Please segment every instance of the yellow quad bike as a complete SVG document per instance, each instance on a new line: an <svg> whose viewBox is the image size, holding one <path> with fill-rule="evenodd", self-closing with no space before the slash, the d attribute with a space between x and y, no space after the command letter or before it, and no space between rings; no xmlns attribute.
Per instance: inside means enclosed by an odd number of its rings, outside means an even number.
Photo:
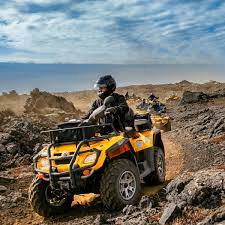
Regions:
<svg viewBox="0 0 225 225"><path fill-rule="evenodd" d="M30 186L29 191L29 201L34 211L42 216L47 217L62 213L70 209L74 194L95 193L100 195L104 206L110 210L120 210L127 205L133 205L139 201L141 190L141 180L150 185L165 182L165 160L163 143L161 139L161 134L159 130L151 131L151 125L150 118L146 116L136 116L134 123L134 128L121 126L121 131L116 130L112 123L97 125L89 125L89 121L96 121L103 117L111 97L107 97L103 105L93 112L87 123L69 122L59 125L57 129L47 131L50 135L51 142L42 149L34 158L34 168L37 174ZM116 118L117 122L121 122Z"/></svg>
<svg viewBox="0 0 225 225"><path fill-rule="evenodd" d="M156 128L162 131L163 132L171 131L171 124L170 117L168 115L164 114L152 114L151 116L151 120L154 128Z"/></svg>
<svg viewBox="0 0 225 225"><path fill-rule="evenodd" d="M136 107L136 113L142 115L142 114L146 114L148 109L148 107L140 108L141 107Z"/></svg>
<svg viewBox="0 0 225 225"><path fill-rule="evenodd" d="M171 94L170 96L165 98L165 101L168 102L175 101L179 101L180 99L180 97L176 94Z"/></svg>
<svg viewBox="0 0 225 225"><path fill-rule="evenodd" d="M129 105L134 104L136 104L140 102L142 100L138 98L137 99L131 98L127 100L127 102Z"/></svg>
<svg viewBox="0 0 225 225"><path fill-rule="evenodd" d="M166 114L166 107L163 103L159 102L159 106L158 105L150 104L150 106L147 111L147 112L151 114L151 118L152 124L154 128L159 129L163 132L171 131L171 120L168 114ZM160 107L157 111L157 108L155 107Z"/></svg>
<svg viewBox="0 0 225 225"><path fill-rule="evenodd" d="M136 107L136 112L139 114L146 114L147 112L151 114L151 120L153 127L162 131L163 132L171 131L171 124L170 117L165 113L157 113L153 108L151 103L149 103L149 107L139 108L141 107Z"/></svg>

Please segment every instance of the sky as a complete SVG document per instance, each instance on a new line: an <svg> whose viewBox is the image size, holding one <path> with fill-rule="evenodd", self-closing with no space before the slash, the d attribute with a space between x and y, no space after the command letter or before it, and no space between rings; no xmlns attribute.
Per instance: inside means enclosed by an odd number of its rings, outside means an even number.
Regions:
<svg viewBox="0 0 225 225"><path fill-rule="evenodd" d="M6 0L0 0L0 92L14 89L25 94L35 87L52 91L69 91L91 89L98 76L104 74L112 74L117 80L119 86L134 84L159 83L166 83L177 82L184 79L197 82L204 82L211 80L225 81L225 0L219 0Z"/></svg>
<svg viewBox="0 0 225 225"><path fill-rule="evenodd" d="M225 62L225 0L219 0L6 0L0 0L0 62L62 63L83 64L220 64Z"/></svg>

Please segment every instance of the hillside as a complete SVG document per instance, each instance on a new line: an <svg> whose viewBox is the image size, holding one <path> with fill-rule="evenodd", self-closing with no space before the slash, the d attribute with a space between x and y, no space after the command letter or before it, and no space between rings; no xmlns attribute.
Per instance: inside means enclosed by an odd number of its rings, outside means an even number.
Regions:
<svg viewBox="0 0 225 225"><path fill-rule="evenodd" d="M135 85L124 87L120 87L116 90L120 93L125 94L128 90L129 94L134 94L143 98L145 98L152 92L158 96L163 99L173 93L177 93L178 96L182 96L184 91L201 91L207 93L213 92L221 89L225 89L225 83L220 83L215 81L211 81L203 84L189 82L187 81L180 81L182 82L171 84L164 84L154 85L150 84L142 85ZM91 103L97 97L96 90L84 90L86 91L55 93L55 95L65 97L68 101L73 103L75 107L83 111L87 111L89 108ZM24 108L26 101L29 97L29 95L18 95L13 97L9 95L4 96L0 96L0 110L9 108L18 114L23 114Z"/></svg>

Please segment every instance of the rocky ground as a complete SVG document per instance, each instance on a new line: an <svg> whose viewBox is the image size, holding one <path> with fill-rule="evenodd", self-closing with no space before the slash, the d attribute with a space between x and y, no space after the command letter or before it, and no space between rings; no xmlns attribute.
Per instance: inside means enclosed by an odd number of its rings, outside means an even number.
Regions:
<svg viewBox="0 0 225 225"><path fill-rule="evenodd" d="M40 136L40 131L53 125L53 121L49 119L46 123L46 118L35 116L32 118L28 116L18 117L14 115L2 116L0 131L0 180L0 216L2 224L89 224L125 224L130 225L141 224L172 224L176 225L187 224L207 225L216 224L225 224L225 185L224 181L225 175L225 167L224 163L225 157L225 99L223 95L215 95L219 93L222 94L223 90L215 93L197 94L196 93L185 95L182 101L182 105L175 102L168 105L168 112L172 118L172 131L164 134L163 139L165 144L167 168L167 183L157 187L148 187L143 184L143 196L139 204L135 206L128 206L121 212L111 214L105 210L97 198L90 206L82 206L74 205L68 213L54 218L44 219L33 212L28 204L27 197L27 189L34 175L32 171L31 158L40 147L40 143L46 140L46 136Z"/></svg>
<svg viewBox="0 0 225 225"><path fill-rule="evenodd" d="M42 147L42 143L44 143L48 140L47 136L40 133L42 131L54 126L54 122L45 118L39 117L37 114L34 118L29 115L19 116L5 115L1 122L0 127L0 170L6 170L4 169L22 165L29 165L32 161L32 156L38 152Z"/></svg>
<svg viewBox="0 0 225 225"><path fill-rule="evenodd" d="M81 115L81 111L75 108L73 104L69 102L64 98L53 95L47 92L42 92L35 88L30 94L30 98L28 98L24 107L24 111L23 115L18 115L10 109L0 111L0 170L8 168L15 167L21 165L29 165L32 161L33 155L37 153L42 147L42 143L47 143L48 137L40 133L44 130L55 127L57 124L66 120L77 118ZM2 97L7 97L15 99L19 96L14 92Z"/></svg>
<svg viewBox="0 0 225 225"><path fill-rule="evenodd" d="M186 162L184 168L189 170L194 171L207 167L215 165L223 165L225 158L225 98L220 98L215 101L211 101L207 103L203 103L199 104L198 103L181 106L176 108L172 114L175 119L174 124L175 129L171 132L171 136L175 138L179 136L179 141L184 151Z"/></svg>

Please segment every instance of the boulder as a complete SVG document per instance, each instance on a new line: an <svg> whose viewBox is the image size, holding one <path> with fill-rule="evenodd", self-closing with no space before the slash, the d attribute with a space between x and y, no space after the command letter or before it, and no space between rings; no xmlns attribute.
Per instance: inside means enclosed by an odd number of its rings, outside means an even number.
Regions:
<svg viewBox="0 0 225 225"><path fill-rule="evenodd" d="M171 221L181 214L181 210L175 203L171 203L167 205L164 210L159 222L162 225L164 225Z"/></svg>
<svg viewBox="0 0 225 225"><path fill-rule="evenodd" d="M30 94L31 97L27 99L27 101L24 107L25 109L25 113L29 113L46 114L59 113L57 112L71 113L76 114L77 118L80 114L80 111L75 108L73 104L73 103L67 101L64 97L58 96L56 96L50 93L43 91L43 92L36 88Z"/></svg>
<svg viewBox="0 0 225 225"><path fill-rule="evenodd" d="M177 204L180 208L184 208L186 206L196 206L208 209L216 208L222 204L222 197L224 189L225 172L221 170L213 169L207 170L201 170L195 173L185 173L179 176L168 184L167 189L167 200L171 203Z"/></svg>
<svg viewBox="0 0 225 225"><path fill-rule="evenodd" d="M14 155L18 152L20 151L20 147L18 143L8 143L6 146L7 151L11 154Z"/></svg>
<svg viewBox="0 0 225 225"><path fill-rule="evenodd" d="M183 96L180 102L181 105L184 105L192 103L202 102L206 102L208 101L210 97L209 95L202 92L197 92L185 91L183 94Z"/></svg>
<svg viewBox="0 0 225 225"><path fill-rule="evenodd" d="M148 196L143 196L138 205L136 206L131 205L127 205L122 211L122 215L116 216L118 217L114 216L113 218L107 219L107 223L104 224L123 224L132 225L151 224L158 225L158 222L156 222L155 217L155 215L159 213L158 208L152 208L153 202L152 198L151 198Z"/></svg>
<svg viewBox="0 0 225 225"><path fill-rule="evenodd" d="M3 186L4 185L0 185L0 193L5 193L3 192L7 191L7 187Z"/></svg>
<svg viewBox="0 0 225 225"><path fill-rule="evenodd" d="M11 139L11 135L8 133L6 133L0 132L0 144L4 144L9 143L9 142Z"/></svg>
<svg viewBox="0 0 225 225"><path fill-rule="evenodd" d="M149 197L151 196L145 196L147 195L143 196L142 197L139 203L139 209L150 208L152 208L153 204L153 200Z"/></svg>

